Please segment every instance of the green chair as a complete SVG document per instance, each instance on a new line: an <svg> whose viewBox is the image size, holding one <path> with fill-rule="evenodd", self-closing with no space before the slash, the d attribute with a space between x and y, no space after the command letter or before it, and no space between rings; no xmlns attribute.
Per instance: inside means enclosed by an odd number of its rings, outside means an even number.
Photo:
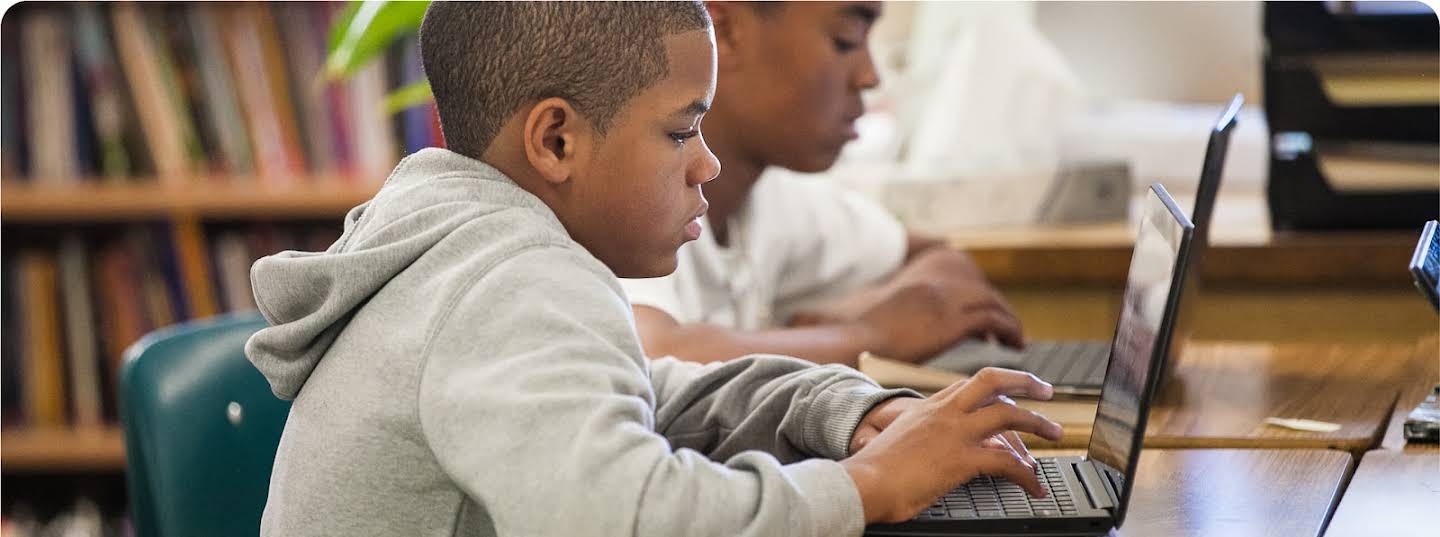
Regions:
<svg viewBox="0 0 1440 537"><path fill-rule="evenodd" d="M274 398L267 382L244 356L245 340L267 324L257 313L200 320L162 329L145 336L127 350L120 378L119 395L126 448L128 489L134 527L141 537L204 536L257 536L276 449L291 403Z"/></svg>

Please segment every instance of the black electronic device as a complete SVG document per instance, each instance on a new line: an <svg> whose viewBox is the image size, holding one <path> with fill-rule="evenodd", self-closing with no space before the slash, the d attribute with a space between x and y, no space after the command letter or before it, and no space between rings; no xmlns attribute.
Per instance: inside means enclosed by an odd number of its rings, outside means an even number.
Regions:
<svg viewBox="0 0 1440 537"><path fill-rule="evenodd" d="M1044 499L1028 498L1014 482L985 475L949 492L918 517L904 523L870 525L865 533L878 536L1101 535L1122 525L1131 496L1157 375L1169 355L1166 351L1176 318L1178 299L1185 285L1188 257L1196 228L1159 184L1153 184L1147 197L1122 299L1122 310L1112 344L1087 454L1082 457L1038 457L1037 474L1049 494Z"/></svg>

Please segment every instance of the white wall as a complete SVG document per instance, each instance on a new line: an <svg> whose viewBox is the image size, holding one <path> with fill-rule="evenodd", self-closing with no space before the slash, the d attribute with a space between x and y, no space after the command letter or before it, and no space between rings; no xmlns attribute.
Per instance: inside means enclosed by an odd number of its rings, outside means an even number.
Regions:
<svg viewBox="0 0 1440 537"><path fill-rule="evenodd" d="M1166 101L1216 103L1225 101L1238 90L1245 94L1249 103L1261 103L1262 7L1260 2L1241 1L1233 2L1038 2L1034 20L1041 33L1049 37L1092 96L1103 98L1126 98Z"/></svg>

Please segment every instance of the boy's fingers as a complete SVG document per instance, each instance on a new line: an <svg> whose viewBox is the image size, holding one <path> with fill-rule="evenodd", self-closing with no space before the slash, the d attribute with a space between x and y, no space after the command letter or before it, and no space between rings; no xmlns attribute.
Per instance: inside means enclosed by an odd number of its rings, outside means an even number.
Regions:
<svg viewBox="0 0 1440 537"><path fill-rule="evenodd" d="M1038 466L1038 462L1033 456L1017 433L1013 431L1008 431L1000 435L1007 440L1011 448L1019 454L1023 460L1029 463L1032 468Z"/></svg>
<svg viewBox="0 0 1440 537"><path fill-rule="evenodd" d="M976 455L982 465L979 469L981 474L1000 476L1018 485L1034 497L1039 498L1045 497L1046 491L1039 481L1032 467L1026 465L1013 451L1005 450L983 450Z"/></svg>
<svg viewBox="0 0 1440 537"><path fill-rule="evenodd" d="M969 420L973 428L969 431L973 436L970 441L976 441L1010 431L1026 432L1057 442L1061 437L1062 430L1060 425L1036 413L1012 405L1002 404L993 404L972 413Z"/></svg>
<svg viewBox="0 0 1440 537"><path fill-rule="evenodd" d="M1009 450L1013 450L1009 444L1008 441L998 436L994 436L985 439L981 441L980 446L986 449Z"/></svg>
<svg viewBox="0 0 1440 537"><path fill-rule="evenodd" d="M945 390L955 389L948 394L951 400L946 403L967 412L991 404L997 395L1017 396L1040 400L1049 400L1053 395L1053 387L1032 374L1018 371L987 367L979 371L961 386L953 385Z"/></svg>
<svg viewBox="0 0 1440 537"><path fill-rule="evenodd" d="M1018 442L1018 437L1012 432L1008 435L1004 433L992 437L981 443L982 447L993 449L1002 449L1015 453L1018 458L1024 463L1033 469L1036 464L1025 449L1023 443Z"/></svg>
<svg viewBox="0 0 1440 537"><path fill-rule="evenodd" d="M983 339L987 336L992 336L1004 343L1011 346L1021 339L1021 329L1019 320L1002 310L989 308L965 311L956 319L956 328L960 328L963 337Z"/></svg>

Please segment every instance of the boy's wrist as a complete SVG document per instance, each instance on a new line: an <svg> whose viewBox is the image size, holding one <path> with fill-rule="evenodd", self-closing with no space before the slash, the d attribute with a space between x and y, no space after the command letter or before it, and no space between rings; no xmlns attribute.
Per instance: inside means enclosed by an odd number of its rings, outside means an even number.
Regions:
<svg viewBox="0 0 1440 537"><path fill-rule="evenodd" d="M845 337L849 340L855 342L858 349L857 356L864 351L883 355L886 342L883 332L878 327L862 318L847 322L841 325L845 331Z"/></svg>
<svg viewBox="0 0 1440 537"><path fill-rule="evenodd" d="M859 495L864 515L866 525L890 519L890 508L882 503L888 497L880 489L881 473L868 462L853 457L840 462L844 468L854 484Z"/></svg>

